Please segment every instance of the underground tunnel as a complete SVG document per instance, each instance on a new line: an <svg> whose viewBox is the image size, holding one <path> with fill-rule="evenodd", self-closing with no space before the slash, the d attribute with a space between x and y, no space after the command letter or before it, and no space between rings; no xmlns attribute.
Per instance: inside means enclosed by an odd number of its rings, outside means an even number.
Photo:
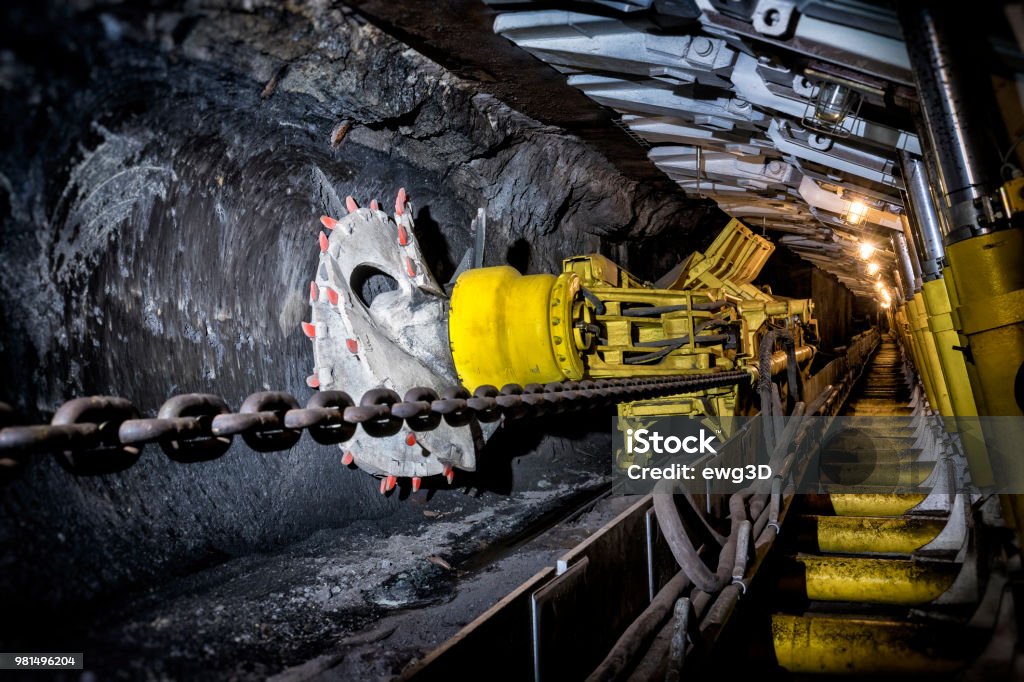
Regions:
<svg viewBox="0 0 1024 682"><path fill-rule="evenodd" d="M6 679L315 681L380 679L649 680L758 675L780 678L929 675L944 679L1021 679L1016 598L1020 595L1024 378L1024 4L1013 2L966 8L923 2L648 0L380 2L376 0L121 2L8 2L0 31L0 222L0 667Z"/></svg>

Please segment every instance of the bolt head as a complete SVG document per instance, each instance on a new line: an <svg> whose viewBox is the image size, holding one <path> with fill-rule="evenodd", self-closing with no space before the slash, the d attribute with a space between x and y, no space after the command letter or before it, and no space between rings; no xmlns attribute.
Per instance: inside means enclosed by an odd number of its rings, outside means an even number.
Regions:
<svg viewBox="0 0 1024 682"><path fill-rule="evenodd" d="M713 43L708 39L704 37L698 37L693 40L692 49L700 56L705 57L709 55L713 48Z"/></svg>

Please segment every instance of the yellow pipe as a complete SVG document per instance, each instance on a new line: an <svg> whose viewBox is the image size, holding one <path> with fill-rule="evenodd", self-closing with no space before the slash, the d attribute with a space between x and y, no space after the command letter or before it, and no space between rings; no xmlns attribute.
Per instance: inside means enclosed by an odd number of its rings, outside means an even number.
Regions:
<svg viewBox="0 0 1024 682"><path fill-rule="evenodd" d="M838 431L829 439L822 452L822 461L830 463L865 461L915 461L922 453L921 449L911 447L915 439L914 434L892 436L893 429L909 427L909 419L887 420L874 424L855 427Z"/></svg>
<svg viewBox="0 0 1024 682"><path fill-rule="evenodd" d="M847 493L830 495L830 500L835 514L841 516L860 516L893 517L901 516L919 504L926 498L926 494L859 494Z"/></svg>
<svg viewBox="0 0 1024 682"><path fill-rule="evenodd" d="M936 466L934 461L919 462L901 461L864 461L862 462L832 463L823 462L820 467L823 479L828 483L851 486L880 486L889 487L922 485Z"/></svg>
<svg viewBox="0 0 1024 682"><path fill-rule="evenodd" d="M908 336L907 305L903 303L896 311L894 316L895 320L895 330L904 348L910 351L910 340Z"/></svg>
<svg viewBox="0 0 1024 682"><path fill-rule="evenodd" d="M870 558L801 555L796 560L804 566L807 597L812 600L904 605L919 605L931 602L949 589L959 570L959 564L947 562L921 562L909 560Z"/></svg>
<svg viewBox="0 0 1024 682"><path fill-rule="evenodd" d="M887 518L865 517L815 516L802 519L805 523L813 524L818 551L829 553L910 554L935 539L944 527L945 521L940 519L920 518Z"/></svg>
<svg viewBox="0 0 1024 682"><path fill-rule="evenodd" d="M771 372L773 376L778 374L786 370L788 365L788 354L784 351L777 351L772 354L770 362ZM813 356L815 349L811 346L800 346L794 349L794 356L799 366L809 361Z"/></svg>
<svg viewBox="0 0 1024 682"><path fill-rule="evenodd" d="M943 280L946 286L951 308L951 317L954 327L958 332L959 346L967 347L967 337L963 334L958 312L960 307L959 294L956 289L955 279L952 270L947 266L943 271ZM1003 518L1008 528L1016 530L1018 526L1017 517L1024 518L1024 509L1017 510L1023 499L1017 495L1004 494L999 496ZM972 388L980 383L973 363L965 363L978 414L984 413L984 408L977 403L978 393ZM964 419L963 430L967 435L961 435L961 439L970 438L983 440L983 433L979 437L977 433L981 428L980 422L974 424L971 419ZM986 447L986 458L991 469L993 459L988 455Z"/></svg>
<svg viewBox="0 0 1024 682"><path fill-rule="evenodd" d="M954 348L960 345L959 338L953 326L949 296L944 282L938 279L923 283L922 296L927 316L927 326L934 339L938 355L938 360L948 389L951 407L951 413L960 416L977 416L977 410L971 389L963 353Z"/></svg>
<svg viewBox="0 0 1024 682"><path fill-rule="evenodd" d="M819 615L807 616L773 614L772 619L772 633L777 663L791 673L870 674L928 673L935 674L950 674L963 667L972 652L966 649L963 629L944 625L939 627L926 624Z"/></svg>
<svg viewBox="0 0 1024 682"><path fill-rule="evenodd" d="M935 340L928 326L928 319L925 307L923 294L919 292L914 297L912 302L915 319L914 323L920 340L922 361L927 370L927 375L931 382L932 394L929 399L933 407L943 415L953 415L953 410L946 384L939 361Z"/></svg>
<svg viewBox="0 0 1024 682"><path fill-rule="evenodd" d="M898 316L900 324L900 336L902 340L903 346L909 356L915 367L919 367L916 351L914 338L909 320L910 320L911 312L908 305L904 304L900 309Z"/></svg>
<svg viewBox="0 0 1024 682"><path fill-rule="evenodd" d="M916 312L916 295L915 298L908 301L906 305L907 329L910 341L910 348L913 362L925 391L925 395L932 406L936 405L936 399L928 365L925 360L923 342L920 329L917 323L918 319Z"/></svg>

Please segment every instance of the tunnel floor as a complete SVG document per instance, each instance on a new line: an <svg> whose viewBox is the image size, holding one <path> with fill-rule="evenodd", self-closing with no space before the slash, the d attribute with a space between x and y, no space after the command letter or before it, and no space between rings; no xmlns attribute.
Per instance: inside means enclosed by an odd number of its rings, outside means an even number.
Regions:
<svg viewBox="0 0 1024 682"><path fill-rule="evenodd" d="M31 646L33 636L52 644L56 636L68 649L85 650L90 670L102 679L216 679L261 680L280 673L283 679L387 679L456 632L518 584L613 517L628 499L607 496L606 477L595 474L574 477L554 474L541 479L534 489L503 496L460 489L412 496L393 518L359 522L342 529L326 529L280 550L237 557L146 591L97 605L70 618L40 622L41 633L22 633L22 646ZM558 522L557 532L536 536Z"/></svg>

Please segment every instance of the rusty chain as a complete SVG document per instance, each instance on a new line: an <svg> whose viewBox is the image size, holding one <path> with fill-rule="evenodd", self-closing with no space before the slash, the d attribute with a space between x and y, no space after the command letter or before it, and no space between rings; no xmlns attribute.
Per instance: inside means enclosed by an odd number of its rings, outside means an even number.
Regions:
<svg viewBox="0 0 1024 682"><path fill-rule="evenodd" d="M295 446L304 430L319 444L340 444L353 437L358 426L370 437L386 437L398 433L405 426L414 432L435 430L442 421L453 427L468 426L472 421L489 422L602 407L624 401L644 399L735 384L751 378L749 372L738 370L701 375L589 380L520 385L482 386L471 394L462 386L447 387L440 395L432 389L420 387L409 390L404 396L385 388L371 389L356 403L343 391L318 391L303 408L293 396L283 392L260 392L249 395L235 414L222 398L208 394L188 394L171 397L153 418L141 418L139 410L127 399L104 396L72 399L59 408L48 425L14 425L11 406L0 404L0 477L18 471L28 455L55 452L61 465L72 473L82 475L105 474L126 470L138 461L144 444L157 443L170 459L187 464L215 459L227 452L236 434L252 449L261 452L282 451Z"/></svg>

